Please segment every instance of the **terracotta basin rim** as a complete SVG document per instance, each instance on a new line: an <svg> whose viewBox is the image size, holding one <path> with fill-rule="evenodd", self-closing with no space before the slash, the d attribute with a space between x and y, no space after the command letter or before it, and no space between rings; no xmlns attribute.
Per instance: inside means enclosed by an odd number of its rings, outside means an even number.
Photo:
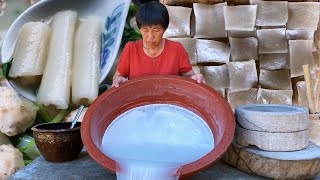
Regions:
<svg viewBox="0 0 320 180"><path fill-rule="evenodd" d="M204 92L208 92L214 95L215 97L224 108L226 112L225 123L225 127L230 127L225 130L221 136L221 140L218 142L215 141L214 149L205 156L196 161L189 164L185 165L181 168L180 175L180 179L188 178L196 173L209 167L220 158L227 149L232 142L235 130L235 123L233 113L230 106L224 98L209 86L202 84L198 84L193 80L187 78L176 76L166 76L159 75L155 76L149 76L132 80L127 81L122 84L119 88L124 88L129 85L140 82L141 81L151 80L166 79L170 80L174 79L180 82L187 84L191 84L195 85ZM83 143L87 150L90 156L103 167L112 171L112 172L116 172L116 162L111 159L102 153L95 143L91 135L91 119L96 109L103 101L107 101L105 97L114 93L117 91L117 88L112 88L107 91L98 97L91 105L87 111L84 117L81 128L81 135Z"/></svg>

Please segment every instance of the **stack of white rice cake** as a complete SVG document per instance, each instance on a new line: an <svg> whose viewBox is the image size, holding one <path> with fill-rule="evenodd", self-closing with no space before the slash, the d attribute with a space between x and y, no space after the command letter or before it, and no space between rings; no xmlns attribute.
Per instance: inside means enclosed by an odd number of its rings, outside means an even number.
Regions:
<svg viewBox="0 0 320 180"><path fill-rule="evenodd" d="M236 128L235 140L222 159L228 164L246 172L277 179L304 179L316 176L320 171L320 147L312 143L309 143L309 114L308 109L298 106L274 104L252 104L237 107L235 111L238 124Z"/></svg>

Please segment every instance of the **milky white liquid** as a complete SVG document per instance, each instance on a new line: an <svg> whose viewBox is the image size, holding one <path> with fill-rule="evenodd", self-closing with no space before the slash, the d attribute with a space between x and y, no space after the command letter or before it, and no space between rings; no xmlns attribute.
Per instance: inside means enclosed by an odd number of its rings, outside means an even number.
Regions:
<svg viewBox="0 0 320 180"><path fill-rule="evenodd" d="M122 114L111 123L104 134L100 150L109 157L117 162L117 180L177 180L179 176L179 169L184 165L200 159L211 151L214 147L214 140L212 132L204 120L189 110L174 105L162 104L151 104L132 109Z"/></svg>

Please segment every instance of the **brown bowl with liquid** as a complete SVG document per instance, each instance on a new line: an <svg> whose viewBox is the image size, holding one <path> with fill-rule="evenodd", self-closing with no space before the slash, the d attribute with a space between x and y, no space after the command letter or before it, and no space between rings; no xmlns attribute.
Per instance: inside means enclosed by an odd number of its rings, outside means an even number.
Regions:
<svg viewBox="0 0 320 180"><path fill-rule="evenodd" d="M61 122L59 123L45 123L36 125L32 128L34 137L35 143L40 152L47 161L54 162L64 162L73 160L77 158L83 147L83 145L80 132L81 122L76 123L73 129L70 129L71 125L71 122Z"/></svg>

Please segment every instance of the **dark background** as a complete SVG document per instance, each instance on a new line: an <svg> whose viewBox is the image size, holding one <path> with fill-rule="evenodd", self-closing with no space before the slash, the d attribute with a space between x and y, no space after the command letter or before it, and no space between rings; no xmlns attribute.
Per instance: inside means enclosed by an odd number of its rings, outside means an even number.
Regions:
<svg viewBox="0 0 320 180"><path fill-rule="evenodd" d="M140 5L146 2L155 1L155 0L133 0L133 1L136 5ZM156 0L157 1L159 0Z"/></svg>

